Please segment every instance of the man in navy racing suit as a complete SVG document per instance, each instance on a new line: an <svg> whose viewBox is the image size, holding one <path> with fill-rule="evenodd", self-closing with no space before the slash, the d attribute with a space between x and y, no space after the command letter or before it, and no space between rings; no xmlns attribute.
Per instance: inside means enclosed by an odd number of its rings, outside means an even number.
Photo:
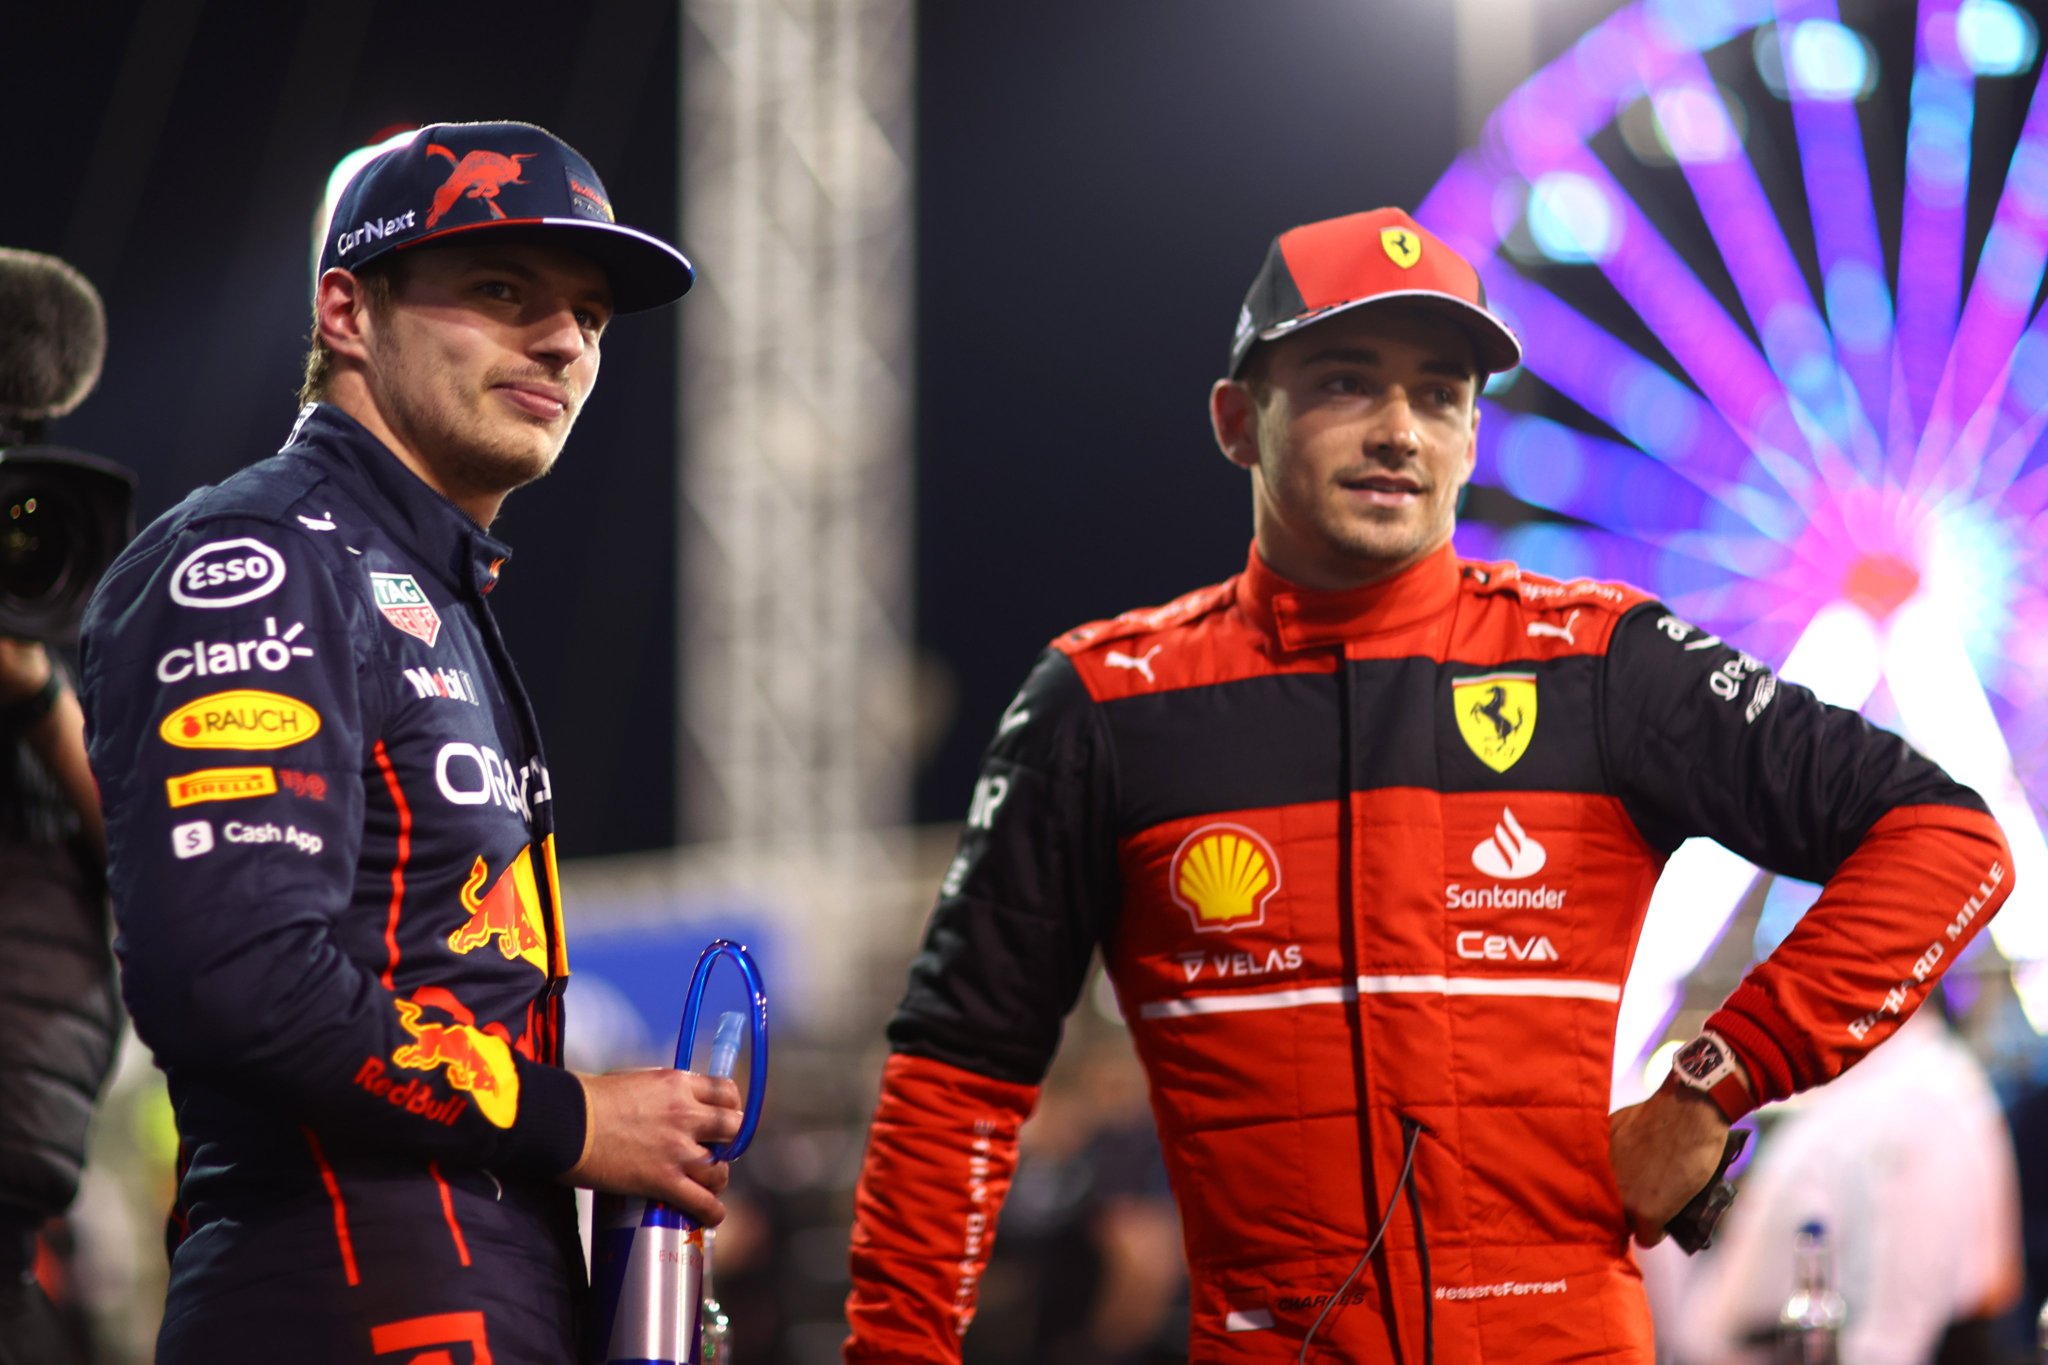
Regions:
<svg viewBox="0 0 2048 1365"><path fill-rule="evenodd" d="M565 957L552 830L552 792L533 714L487 604L510 550L487 532L507 493L549 470L597 376L600 337L612 313L667 304L689 288L692 267L675 247L616 223L600 180L574 149L531 124L430 125L359 172L338 203L321 258L304 406L280 454L192 495L145 531L107 574L84 624L83 691L107 819L124 991L138 1031L167 1072L182 1148L160 1361L561 1361L573 1359L583 1283L571 1184L663 1199L704 1223L718 1222L727 1171L706 1149L739 1127L732 1083L667 1070L580 1076L561 1067Z"/></svg>

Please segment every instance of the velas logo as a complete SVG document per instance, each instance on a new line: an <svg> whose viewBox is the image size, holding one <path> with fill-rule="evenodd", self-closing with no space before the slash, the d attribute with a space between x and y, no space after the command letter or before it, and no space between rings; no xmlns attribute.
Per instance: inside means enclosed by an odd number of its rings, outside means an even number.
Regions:
<svg viewBox="0 0 2048 1365"><path fill-rule="evenodd" d="M1393 263L1405 270L1413 267L1420 259L1422 252L1422 241L1417 233L1403 227L1389 227L1381 230L1380 239L1384 252Z"/></svg>
<svg viewBox="0 0 2048 1365"><path fill-rule="evenodd" d="M442 620L413 575L371 572L373 597L381 613L398 629L423 641L430 647L435 646Z"/></svg>
<svg viewBox="0 0 2048 1365"><path fill-rule="evenodd" d="M1201 827L1188 835L1176 851L1169 867L1169 881L1174 901L1188 911L1196 932L1226 931L1263 924L1265 905L1280 886L1279 862L1270 845L1257 833L1240 825L1218 823Z"/></svg>
<svg viewBox="0 0 2048 1365"><path fill-rule="evenodd" d="M539 971L546 972L545 947L540 901L529 844L483 895L478 894L488 877L488 863L480 855L459 894L467 919L447 937L450 949L463 956L493 940L500 955L508 961L520 957Z"/></svg>
<svg viewBox="0 0 2048 1365"><path fill-rule="evenodd" d="M495 201L505 185L529 183L522 179L523 162L536 156L532 153L506 154L479 149L470 151L458 158L450 149L438 144L428 144L426 154L442 156L454 164L448 178L436 191L425 225L431 229L464 198L483 202L493 219L508 217Z"/></svg>
<svg viewBox="0 0 2048 1365"><path fill-rule="evenodd" d="M177 748L196 749L272 750L290 747L313 737L321 728L321 716L312 707L296 699L265 691L239 689L204 696L173 710L159 725L160 738Z"/></svg>
<svg viewBox="0 0 2048 1365"><path fill-rule="evenodd" d="M399 1024L414 1040L395 1049L390 1057L401 1069L428 1070L444 1067L449 1086L472 1094L485 1118L499 1128L509 1128L517 1114L519 1080L509 1041L466 1022L422 1022L423 1005L413 999L394 999Z"/></svg>
<svg viewBox="0 0 2048 1365"><path fill-rule="evenodd" d="M1459 730L1472 752L1490 768L1503 773L1520 760L1529 747L1537 719L1537 687L1534 673L1501 673L1453 680L1454 707Z"/></svg>
<svg viewBox="0 0 2048 1365"><path fill-rule="evenodd" d="M1472 854L1473 865L1480 873L1506 880L1518 880L1530 877L1541 871L1547 863L1547 850L1540 842L1527 835L1510 808L1504 808L1492 836L1474 847Z"/></svg>
<svg viewBox="0 0 2048 1365"><path fill-rule="evenodd" d="M188 554L173 570L169 589L172 600L184 606L212 609L228 608L256 600L275 592L286 576L286 563L276 550L250 537L205 543Z"/></svg>
<svg viewBox="0 0 2048 1365"><path fill-rule="evenodd" d="M166 779L168 803L173 809L204 802L236 800L276 794L278 787L274 769L269 767L232 767L201 770Z"/></svg>

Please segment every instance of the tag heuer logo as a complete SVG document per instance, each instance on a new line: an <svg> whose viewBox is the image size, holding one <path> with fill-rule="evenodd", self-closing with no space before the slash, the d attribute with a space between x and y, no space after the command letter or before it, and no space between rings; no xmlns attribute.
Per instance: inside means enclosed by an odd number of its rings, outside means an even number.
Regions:
<svg viewBox="0 0 2048 1365"><path fill-rule="evenodd" d="M438 613L412 575L371 572L374 601L386 619L399 629L423 641L430 647L436 644L441 623Z"/></svg>

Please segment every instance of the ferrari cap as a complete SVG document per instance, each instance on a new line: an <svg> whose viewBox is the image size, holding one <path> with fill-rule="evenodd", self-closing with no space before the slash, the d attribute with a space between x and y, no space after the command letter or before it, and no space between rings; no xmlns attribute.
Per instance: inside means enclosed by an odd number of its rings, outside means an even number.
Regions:
<svg viewBox="0 0 2048 1365"><path fill-rule="evenodd" d="M1236 378L1253 347L1364 304L1398 300L1441 309L1471 337L1480 370L1490 373L1511 369L1521 362L1521 346L1511 330L1487 308L1483 286L1475 267L1399 208L1381 208L1295 227L1275 238L1243 302L1231 348L1229 375Z"/></svg>
<svg viewBox="0 0 2048 1365"><path fill-rule="evenodd" d="M323 243L318 276L333 268L355 269L390 252L487 230L563 245L591 259L607 272L617 312L631 312L671 302L690 289L694 269L680 250L661 239L618 223L602 182L588 162L569 145L540 127L518 121L429 125L355 174L339 197Z"/></svg>

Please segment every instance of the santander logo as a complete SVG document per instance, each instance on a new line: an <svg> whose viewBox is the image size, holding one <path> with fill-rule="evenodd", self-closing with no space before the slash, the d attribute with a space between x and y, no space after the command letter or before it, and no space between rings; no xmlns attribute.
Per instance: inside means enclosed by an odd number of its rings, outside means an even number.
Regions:
<svg viewBox="0 0 2048 1365"><path fill-rule="evenodd" d="M1534 876L1543 869L1547 861L1547 852L1543 845L1525 832L1510 809L1504 807L1492 837L1475 846L1472 852L1473 866L1482 873L1503 880L1519 880Z"/></svg>

